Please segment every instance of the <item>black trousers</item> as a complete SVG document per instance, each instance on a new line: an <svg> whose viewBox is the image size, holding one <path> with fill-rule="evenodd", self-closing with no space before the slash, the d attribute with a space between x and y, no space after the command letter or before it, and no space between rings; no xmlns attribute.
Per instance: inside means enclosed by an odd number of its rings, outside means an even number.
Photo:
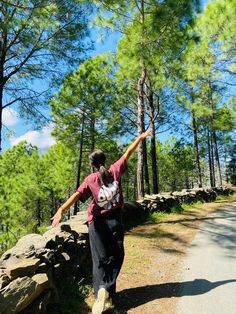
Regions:
<svg viewBox="0 0 236 314"><path fill-rule="evenodd" d="M102 286L108 291L110 296L113 297L116 291L116 280L119 274L124 258L124 247L123 243L124 237L124 230L122 222L120 210L112 211L106 214L102 214L95 218L93 222L89 226L89 235L90 243L93 265L93 282L94 294L96 298L98 291Z"/></svg>

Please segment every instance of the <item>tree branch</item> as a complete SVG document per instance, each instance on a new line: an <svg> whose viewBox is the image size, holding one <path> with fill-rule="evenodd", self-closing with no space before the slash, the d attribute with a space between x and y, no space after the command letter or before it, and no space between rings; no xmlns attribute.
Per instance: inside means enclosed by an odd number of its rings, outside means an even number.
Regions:
<svg viewBox="0 0 236 314"><path fill-rule="evenodd" d="M13 7L22 9L27 10L33 10L36 8L34 7L29 7L20 5L16 3L13 3L9 1L5 0L1 0L2 2L8 5ZM18 2L19 4L19 1Z"/></svg>
<svg viewBox="0 0 236 314"><path fill-rule="evenodd" d="M3 106L2 105L2 109L3 109L10 106L14 103L21 100L21 97L19 97L14 100L10 102Z"/></svg>

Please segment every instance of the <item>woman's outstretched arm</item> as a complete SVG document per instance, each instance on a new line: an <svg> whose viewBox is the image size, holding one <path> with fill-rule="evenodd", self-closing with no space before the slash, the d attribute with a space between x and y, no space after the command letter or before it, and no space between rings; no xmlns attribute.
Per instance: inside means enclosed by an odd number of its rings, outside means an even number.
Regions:
<svg viewBox="0 0 236 314"><path fill-rule="evenodd" d="M54 216L51 218L52 222L51 226L54 227L56 227L61 220L62 216L62 213L72 206L75 202L79 199L80 193L76 191L76 192L71 195L64 204L61 205Z"/></svg>
<svg viewBox="0 0 236 314"><path fill-rule="evenodd" d="M147 131L139 135L133 143L131 144L130 145L127 149L123 156L124 156L127 161L129 158L136 149L141 141L147 137L148 136L152 134L152 130L147 130Z"/></svg>

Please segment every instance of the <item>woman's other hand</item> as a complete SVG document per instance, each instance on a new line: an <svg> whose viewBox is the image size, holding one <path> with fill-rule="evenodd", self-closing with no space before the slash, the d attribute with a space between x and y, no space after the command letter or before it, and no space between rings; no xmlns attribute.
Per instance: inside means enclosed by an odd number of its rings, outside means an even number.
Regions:
<svg viewBox="0 0 236 314"><path fill-rule="evenodd" d="M52 228L57 226L61 220L62 216L62 210L63 209L59 208L55 215L51 218L52 222L51 226Z"/></svg>

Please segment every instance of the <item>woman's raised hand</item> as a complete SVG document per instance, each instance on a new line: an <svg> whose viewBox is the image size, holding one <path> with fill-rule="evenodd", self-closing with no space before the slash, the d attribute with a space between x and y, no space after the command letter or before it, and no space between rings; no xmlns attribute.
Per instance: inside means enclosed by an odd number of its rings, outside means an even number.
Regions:
<svg viewBox="0 0 236 314"><path fill-rule="evenodd" d="M153 130L152 129L148 129L148 130L144 132L141 134L140 135L140 136L142 140L145 139L145 138L153 133Z"/></svg>

